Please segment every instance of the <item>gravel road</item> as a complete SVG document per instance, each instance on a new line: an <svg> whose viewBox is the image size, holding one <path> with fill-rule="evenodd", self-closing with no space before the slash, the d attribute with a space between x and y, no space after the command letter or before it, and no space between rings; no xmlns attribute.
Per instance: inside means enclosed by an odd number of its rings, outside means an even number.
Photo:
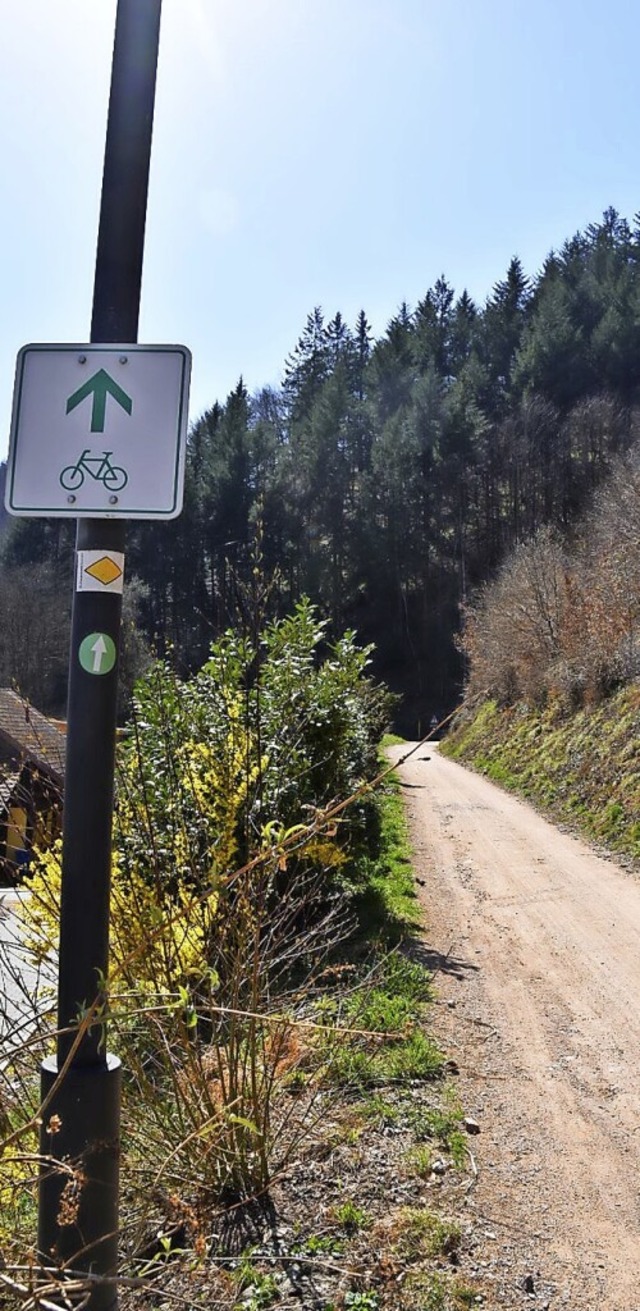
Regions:
<svg viewBox="0 0 640 1311"><path fill-rule="evenodd" d="M636 877L546 822L532 808L446 758L429 742L399 768L413 841L419 890L427 918L427 957L438 978L442 1040L460 1065L460 1092L466 1110L481 1126L472 1148L479 1175L466 1203L474 1239L467 1267L486 1281L487 1301L500 1308L561 1307L577 1311L640 1311L640 883ZM390 754L398 760L408 749L395 747Z"/></svg>

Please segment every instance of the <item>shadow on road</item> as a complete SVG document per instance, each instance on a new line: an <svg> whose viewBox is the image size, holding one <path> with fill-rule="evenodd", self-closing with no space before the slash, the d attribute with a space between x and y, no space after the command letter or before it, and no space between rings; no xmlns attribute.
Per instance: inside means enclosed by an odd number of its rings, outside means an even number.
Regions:
<svg viewBox="0 0 640 1311"><path fill-rule="evenodd" d="M409 955L433 974L445 974L462 981L467 975L477 972L479 968L476 964L459 957L449 952L443 953L423 942L412 940Z"/></svg>

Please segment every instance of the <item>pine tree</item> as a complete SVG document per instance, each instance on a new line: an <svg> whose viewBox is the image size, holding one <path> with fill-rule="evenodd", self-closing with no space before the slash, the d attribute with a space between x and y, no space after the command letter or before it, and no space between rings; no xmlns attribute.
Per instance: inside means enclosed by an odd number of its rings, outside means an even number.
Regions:
<svg viewBox="0 0 640 1311"><path fill-rule="evenodd" d="M398 313L389 323L385 335L375 346L372 353L369 371L376 414L381 425L402 407L410 404L411 392L416 375L412 338L412 321L407 305L403 302Z"/></svg>
<svg viewBox="0 0 640 1311"><path fill-rule="evenodd" d="M440 377L445 378L451 374L451 342L453 290L442 275L418 305L414 317L414 332L413 343L414 355L419 371L424 373L431 365L435 368Z"/></svg>
<svg viewBox="0 0 640 1311"><path fill-rule="evenodd" d="M505 279L495 284L483 316L482 335L482 358L488 373L491 389L491 403L499 410L504 410L511 392L515 360L527 319L530 292L528 279L523 272L520 260L516 256L510 262Z"/></svg>
<svg viewBox="0 0 640 1311"><path fill-rule="evenodd" d="M309 416L319 389L328 374L330 366L330 357L323 313L320 307L315 307L314 311L308 316L305 328L296 346L285 362L283 391L290 420L293 424Z"/></svg>
<svg viewBox="0 0 640 1311"><path fill-rule="evenodd" d="M478 311L476 305L465 289L454 305L450 323L449 366L452 377L458 377L460 371L469 359L472 351L476 345L478 336Z"/></svg>

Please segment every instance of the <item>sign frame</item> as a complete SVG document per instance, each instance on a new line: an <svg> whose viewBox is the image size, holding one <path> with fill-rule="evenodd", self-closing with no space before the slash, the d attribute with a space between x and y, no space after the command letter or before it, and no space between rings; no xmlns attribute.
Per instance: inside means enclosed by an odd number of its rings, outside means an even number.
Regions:
<svg viewBox="0 0 640 1311"><path fill-rule="evenodd" d="M43 517L169 520L179 516L183 505L189 393L192 359L190 350L184 345L157 345L91 342L87 343L32 343L22 347L17 356L5 493L5 506L8 513L17 517ZM137 504L120 504L120 496L105 497L105 489L121 492L127 480L122 481L123 469L100 463L101 457L90 452L90 445L98 441L108 445L108 437L104 437L105 415L108 428L110 414L121 409L130 423L131 403L126 410L116 394L120 387L110 375L104 375L116 390L109 385L99 401L96 383L92 405L91 389L86 391L86 400L78 400L76 390L67 398L66 419L74 410L73 423L86 425L86 447L77 460L78 486L82 486L86 472L88 489L92 480L103 484L102 499L97 494L92 502L78 505L73 488L62 482L58 503L45 504L43 496L25 489L24 461L40 451L41 435L34 435L24 418L25 398L31 399L29 383L25 383L28 360L34 353L67 356L76 355L79 361L87 364L86 381L90 383L104 371L104 356L111 357L114 365L131 361L135 373L135 358L164 355L179 356L179 394L172 392L176 407L175 437L165 431L163 439L166 465L171 467L171 488L167 477L165 505L149 507L139 495ZM145 442L144 432L134 426L130 433L134 442ZM102 427L93 427L97 411L102 418ZM147 438L146 457L152 462L153 454ZM85 458L87 464L100 466L94 471L84 468ZM103 356L101 362L90 363L97 356ZM61 473L74 472L70 466ZM119 486L115 476L120 475Z"/></svg>

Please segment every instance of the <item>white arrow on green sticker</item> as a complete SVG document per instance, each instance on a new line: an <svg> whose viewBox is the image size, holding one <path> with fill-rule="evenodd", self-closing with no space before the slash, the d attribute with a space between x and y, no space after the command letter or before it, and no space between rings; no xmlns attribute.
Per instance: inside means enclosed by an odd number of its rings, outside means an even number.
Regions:
<svg viewBox="0 0 640 1311"><path fill-rule="evenodd" d="M116 646L109 634L95 632L85 637L79 647L79 658L82 668L90 674L101 675L108 673L113 669L116 661Z"/></svg>

